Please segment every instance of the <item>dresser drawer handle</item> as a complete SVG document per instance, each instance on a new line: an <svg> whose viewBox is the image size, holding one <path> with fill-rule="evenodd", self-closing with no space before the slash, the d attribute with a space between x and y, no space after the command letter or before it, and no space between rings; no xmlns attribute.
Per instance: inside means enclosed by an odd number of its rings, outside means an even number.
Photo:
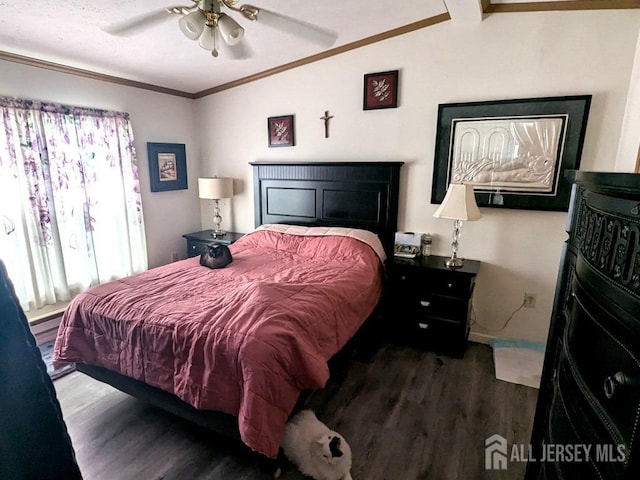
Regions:
<svg viewBox="0 0 640 480"><path fill-rule="evenodd" d="M419 328L425 330L429 328L429 324L428 323L420 322L419 321L418 326Z"/></svg>
<svg viewBox="0 0 640 480"><path fill-rule="evenodd" d="M454 287L454 283L453 282L449 282L447 285L448 288L452 288Z"/></svg>
<svg viewBox="0 0 640 480"><path fill-rule="evenodd" d="M626 387L636 387L640 386L640 379L629 376L622 372L618 372L613 375L607 377L604 382L604 392L607 399L612 399L618 389L623 389Z"/></svg>
<svg viewBox="0 0 640 480"><path fill-rule="evenodd" d="M420 303L421 307L428 307L432 304L430 303L432 302L424 300L420 300Z"/></svg>

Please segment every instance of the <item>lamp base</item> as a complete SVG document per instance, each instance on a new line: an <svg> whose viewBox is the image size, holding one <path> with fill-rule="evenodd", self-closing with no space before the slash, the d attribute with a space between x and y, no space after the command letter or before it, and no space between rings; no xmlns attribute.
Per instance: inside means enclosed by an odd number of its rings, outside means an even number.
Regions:
<svg viewBox="0 0 640 480"><path fill-rule="evenodd" d="M454 220L453 240L451 244L452 253L450 258L445 261L445 266L450 269L462 268L463 264L463 260L457 257L458 246L459 246L460 231L462 223L460 220Z"/></svg>
<svg viewBox="0 0 640 480"><path fill-rule="evenodd" d="M457 257L451 257L444 262L446 267L450 269L454 269L461 268L463 265L463 260Z"/></svg>
<svg viewBox="0 0 640 480"><path fill-rule="evenodd" d="M212 231L212 236L215 238L223 237L227 233L221 227L222 219L220 215L219 200L214 198L214 227Z"/></svg>

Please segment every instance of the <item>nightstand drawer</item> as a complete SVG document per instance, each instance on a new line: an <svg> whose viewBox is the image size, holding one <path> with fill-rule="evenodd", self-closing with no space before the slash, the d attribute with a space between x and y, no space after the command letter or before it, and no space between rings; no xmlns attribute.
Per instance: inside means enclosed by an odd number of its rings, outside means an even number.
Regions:
<svg viewBox="0 0 640 480"><path fill-rule="evenodd" d="M462 322L466 321L468 310L468 302L460 299L461 298L445 297L431 294L419 295L415 299L414 307L419 315L431 316L445 318L454 321Z"/></svg>
<svg viewBox="0 0 640 480"><path fill-rule="evenodd" d="M465 323L427 316L421 316L410 319L403 328L405 337L408 343L421 348L430 348L440 352L451 353L457 356L461 355L465 350L468 332Z"/></svg>
<svg viewBox="0 0 640 480"><path fill-rule="evenodd" d="M458 275L448 272L443 272L435 278L432 278L429 284L434 294L442 295L460 298L468 298L471 296L473 287L473 278L471 277Z"/></svg>
<svg viewBox="0 0 640 480"><path fill-rule="evenodd" d="M190 241L187 241L187 253L188 257L200 256L204 248L208 243L204 242L192 241L188 240Z"/></svg>
<svg viewBox="0 0 640 480"><path fill-rule="evenodd" d="M227 232L221 236L214 237L211 230L206 230L204 231L182 235L187 241L187 256L190 257L200 256L205 246L209 244L213 244L230 245L245 235L237 232Z"/></svg>
<svg viewBox="0 0 640 480"><path fill-rule="evenodd" d="M400 270L392 269L390 273L390 279L397 287L414 292L428 292L451 297L462 298L467 298L471 296L473 285L473 277L457 275L449 272L431 271L427 273L421 270Z"/></svg>

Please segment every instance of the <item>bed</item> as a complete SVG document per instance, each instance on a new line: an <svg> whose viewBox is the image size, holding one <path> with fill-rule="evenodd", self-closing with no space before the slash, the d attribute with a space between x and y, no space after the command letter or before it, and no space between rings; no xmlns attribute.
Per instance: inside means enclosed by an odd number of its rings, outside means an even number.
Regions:
<svg viewBox="0 0 640 480"><path fill-rule="evenodd" d="M304 392L323 387L329 377L328 362L350 341L375 309L382 291L382 266L385 254L391 248L397 221L397 204L400 163L283 163L253 162L256 229L230 246L235 261L224 269L212 270L200 266L196 257L92 288L74 299L65 312L56 340L55 363L75 362L79 370L124 391L222 433L238 436L249 447L269 457L276 457L285 422Z"/></svg>

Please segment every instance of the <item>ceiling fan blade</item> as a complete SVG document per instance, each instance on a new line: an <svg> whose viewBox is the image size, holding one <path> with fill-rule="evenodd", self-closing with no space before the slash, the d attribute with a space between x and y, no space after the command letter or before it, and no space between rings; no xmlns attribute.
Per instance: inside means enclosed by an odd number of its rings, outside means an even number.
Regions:
<svg viewBox="0 0 640 480"><path fill-rule="evenodd" d="M192 7L175 6L149 12L118 22L103 27L103 30L113 35L122 36L126 36L133 35L162 22L175 13L183 13L187 9L191 9Z"/></svg>
<svg viewBox="0 0 640 480"><path fill-rule="evenodd" d="M262 24L309 41L320 46L327 48L332 46L336 41L338 36L335 31L318 26L305 21L294 18L265 9L258 7L257 21Z"/></svg>

